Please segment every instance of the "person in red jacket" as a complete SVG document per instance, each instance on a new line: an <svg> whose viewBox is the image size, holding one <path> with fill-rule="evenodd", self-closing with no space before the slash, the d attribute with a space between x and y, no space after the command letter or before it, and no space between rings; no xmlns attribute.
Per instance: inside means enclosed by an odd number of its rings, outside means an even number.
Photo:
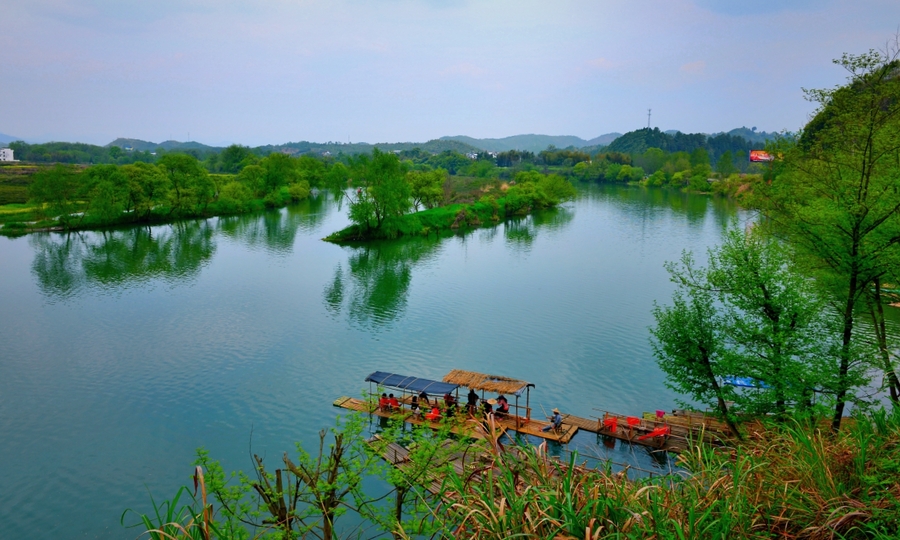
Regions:
<svg viewBox="0 0 900 540"><path fill-rule="evenodd" d="M497 407L495 413L495 415L499 417L503 417L509 414L509 404L507 398L501 394L497 399Z"/></svg>
<svg viewBox="0 0 900 540"><path fill-rule="evenodd" d="M395 398L394 394L391 393L389 396L389 406L392 410L396 411L400 410L400 406L399 401Z"/></svg>
<svg viewBox="0 0 900 540"><path fill-rule="evenodd" d="M440 419L440 410L435 403L429 413L425 415L425 418L431 421L436 421Z"/></svg>
<svg viewBox="0 0 900 540"><path fill-rule="evenodd" d="M382 393L381 397L379 400L379 409L383 411L388 411L390 407L388 398L386 393Z"/></svg>

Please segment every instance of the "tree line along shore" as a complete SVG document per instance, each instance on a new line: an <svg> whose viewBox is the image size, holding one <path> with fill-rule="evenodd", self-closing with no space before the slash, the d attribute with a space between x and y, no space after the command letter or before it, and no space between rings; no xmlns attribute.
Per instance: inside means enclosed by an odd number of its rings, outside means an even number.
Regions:
<svg viewBox="0 0 900 540"><path fill-rule="evenodd" d="M90 228L242 213L281 206L307 197L311 189L346 190L353 207L375 213L372 224L356 222L374 236L389 237L400 231L410 235L417 219L405 218L403 224L391 223L397 212L396 204L389 203L387 233L383 232L379 193L386 195L382 175L387 164L409 184L409 200L396 201L408 211L433 210L418 217L429 231L482 223L554 205L570 196L560 191L549 193L549 182L562 187L558 177L570 182L638 183L733 196L761 177L764 167L746 161L747 148L753 145L741 137L711 138L701 135L665 134L655 130L640 130L622 136L622 147L631 149L630 153L603 148L591 154L583 150L550 148L538 153L524 151L461 153L452 149L433 154L417 147L400 151L331 155L271 153L260 155L260 150L234 145L217 152L209 150L161 150L154 153L63 143L36 145L13 143L22 156L31 156L37 161L0 164L0 234L19 234L32 230ZM465 203L468 217L457 218L462 207L434 213L433 209ZM535 192L526 186L539 180L539 174L549 178ZM506 197L508 187L524 184ZM645 147L651 142L668 148ZM358 231L334 237L358 235ZM393 182L388 192L401 185Z"/></svg>

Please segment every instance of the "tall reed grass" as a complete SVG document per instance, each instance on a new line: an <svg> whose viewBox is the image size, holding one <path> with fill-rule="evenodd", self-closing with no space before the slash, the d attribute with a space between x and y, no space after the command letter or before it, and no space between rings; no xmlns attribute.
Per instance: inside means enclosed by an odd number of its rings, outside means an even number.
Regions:
<svg viewBox="0 0 900 540"><path fill-rule="evenodd" d="M900 410L855 417L839 435L795 423L784 425L770 424L751 432L749 438L738 447L723 450L697 444L678 458L689 473L629 481L623 473L579 467L575 456L565 464L548 458L540 448L519 452L518 456L485 468L481 482L455 475L447 477L445 497L452 502L446 515L446 529L456 538L503 539L507 538L600 539L612 538L685 539L749 539L764 538L821 539L900 539Z"/></svg>

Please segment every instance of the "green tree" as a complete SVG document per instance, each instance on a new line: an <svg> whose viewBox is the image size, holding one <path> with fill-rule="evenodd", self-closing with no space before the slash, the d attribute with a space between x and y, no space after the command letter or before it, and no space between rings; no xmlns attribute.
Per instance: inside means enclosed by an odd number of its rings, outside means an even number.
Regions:
<svg viewBox="0 0 900 540"><path fill-rule="evenodd" d="M225 184L222 188L219 197L219 202L220 206L224 211L237 213L245 211L248 208L253 197L253 193L247 185L237 180L234 180Z"/></svg>
<svg viewBox="0 0 900 540"><path fill-rule="evenodd" d="M297 159L297 168L300 174L301 178L307 182L308 186L319 187L324 184L327 169L325 164L321 159L308 155L303 155Z"/></svg>
<svg viewBox="0 0 900 540"><path fill-rule="evenodd" d="M758 389L736 396L737 405L746 412L757 414L776 413L783 417L789 409L808 414L815 390L829 390L833 384L830 375L834 373L835 344L833 340L835 323L833 313L822 300L810 279L799 273L782 245L758 232L745 233L734 227L726 233L723 244L710 252L706 283L695 284L716 291L724 319L728 361L734 375L751 378L762 383Z"/></svg>
<svg viewBox="0 0 900 540"><path fill-rule="evenodd" d="M159 165L167 176L171 188L169 200L170 206L170 214L177 214L185 211L197 201L198 191L207 194L209 190L204 186L208 180L208 174L197 159L191 155L178 153L171 153L163 156L159 161Z"/></svg>
<svg viewBox="0 0 900 540"><path fill-rule="evenodd" d="M298 161L287 155L279 152L274 152L261 161L260 165L265 172L262 189L265 193L270 194L278 192L280 188L297 182L302 179L298 166Z"/></svg>
<svg viewBox="0 0 900 540"><path fill-rule="evenodd" d="M900 177L900 85L897 42L886 54L873 51L860 55L846 55L834 62L848 70L848 84L835 89L805 91L809 100L819 103L819 108L795 144L785 141L771 149L783 157L772 164L771 178L756 190L755 201L766 217L768 226L792 243L829 294L836 310L841 314L841 358L836 374L836 399L832 425L835 430L840 428L846 402L855 395L853 367L860 360L855 354L861 303L870 287L892 271L900 240L900 191L896 180Z"/></svg>
<svg viewBox="0 0 900 540"><path fill-rule="evenodd" d="M242 169L235 179L247 186L254 194L259 196L264 195L266 171L262 166L253 164L255 165L248 165Z"/></svg>
<svg viewBox="0 0 900 540"><path fill-rule="evenodd" d="M392 218L401 216L407 212L411 206L411 188L405 177L407 172L397 156L392 153L384 153L375 148L371 156L361 155L353 161L353 172L356 181L360 185L350 203L350 219L364 231L379 229Z"/></svg>
<svg viewBox="0 0 900 540"><path fill-rule="evenodd" d="M79 171L74 167L59 164L50 169L43 170L35 174L31 183L28 187L29 199L34 203L42 206L46 205L46 210L53 215L68 215L73 211L77 196L82 184Z"/></svg>
<svg viewBox="0 0 900 540"><path fill-rule="evenodd" d="M810 417L816 390L832 395L838 344L832 338L836 319L820 297L812 281L800 274L792 264L783 246L757 232L747 234L737 229L727 231L723 245L709 251L708 268L697 268L690 254L684 254L680 264L667 264L667 269L677 286L673 307L653 309L658 325L652 330L654 351L671 387L706 403L714 398L716 407L724 416L726 395L739 411L757 415L775 413L784 418L789 411ZM722 388L720 382L728 377L753 380L756 388L745 393Z"/></svg>
<svg viewBox="0 0 900 540"><path fill-rule="evenodd" d="M697 148L692 151L689 159L691 167L706 166L710 166L710 157L708 152L705 148Z"/></svg>
<svg viewBox="0 0 900 540"><path fill-rule="evenodd" d="M421 206L425 208L433 208L442 202L444 195L443 187L444 183L447 179L447 172L442 169L438 169L431 171L411 171L407 173L406 178L410 185L412 202L414 208L417 212Z"/></svg>
<svg viewBox="0 0 900 540"><path fill-rule="evenodd" d="M733 388L719 383L726 376L731 375L726 354L722 318L715 306L715 297L708 288L693 286L692 281L702 280L706 277L702 272L698 274L691 256L686 253L682 258L680 268L672 264L666 266L678 289L674 292L671 306L662 307L655 305L652 313L657 323L651 330L651 344L659 366L666 375L666 386L697 401L714 407L736 435L739 432L726 402L733 400L734 394Z"/></svg>
<svg viewBox="0 0 900 540"><path fill-rule="evenodd" d="M734 173L737 170L734 164L734 160L732 152L729 150L723 153L716 164L716 172L720 174L723 179Z"/></svg>
<svg viewBox="0 0 900 540"><path fill-rule="evenodd" d="M121 166L121 171L128 181L128 190L129 206L134 210L136 219L147 219L154 208L165 203L170 185L167 177L159 167L145 163L138 162L133 164Z"/></svg>
<svg viewBox="0 0 900 540"><path fill-rule="evenodd" d="M222 172L233 173L239 173L243 166L243 163L251 153L250 148L235 144L224 149L219 155L219 163Z"/></svg>
<svg viewBox="0 0 900 540"><path fill-rule="evenodd" d="M85 189L88 205L86 209L86 213L98 219L102 225L108 223L120 217L124 210L132 210L133 198L129 196L129 180L116 165L96 165L87 169L84 174L85 182Z"/></svg>
<svg viewBox="0 0 900 540"><path fill-rule="evenodd" d="M648 148L643 154L635 158L635 164L651 174L654 173L663 167L667 158L666 152L658 148Z"/></svg>

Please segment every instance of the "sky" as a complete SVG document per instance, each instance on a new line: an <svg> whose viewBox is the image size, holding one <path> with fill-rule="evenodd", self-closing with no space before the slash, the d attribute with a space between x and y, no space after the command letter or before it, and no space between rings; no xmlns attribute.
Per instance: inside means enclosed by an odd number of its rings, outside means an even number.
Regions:
<svg viewBox="0 0 900 540"><path fill-rule="evenodd" d="M213 145L236 143L252 146L305 140L319 142L421 142L447 135L497 138L520 134L574 135L587 139L611 132L627 132L650 124L664 130L713 133L744 126L767 131L796 130L805 124L815 105L804 100L803 88L830 88L845 81L846 72L831 62L843 54L883 48L900 30L900 3L895 0L758 0L751 2L704 0L542 0L156 0L3 0L0 4L0 133L36 142L53 140L107 144L119 136L151 141L193 140Z"/></svg>

